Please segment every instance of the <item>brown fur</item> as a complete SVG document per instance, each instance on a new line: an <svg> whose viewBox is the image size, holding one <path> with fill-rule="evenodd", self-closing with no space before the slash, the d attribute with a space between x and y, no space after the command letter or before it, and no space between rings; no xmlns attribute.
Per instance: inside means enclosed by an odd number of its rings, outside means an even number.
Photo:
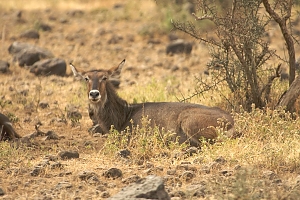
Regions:
<svg viewBox="0 0 300 200"><path fill-rule="evenodd" d="M217 135L215 128L219 126L218 120L223 119L226 123L225 127L222 127L226 130L233 130L234 121L230 114L216 107L209 107L197 104L173 102L151 102L136 104L129 104L118 96L113 86L109 80L109 77L115 73L119 73L125 61L124 59L119 66L106 71L78 72L75 67L71 64L72 71L76 77L81 77L87 80L88 95L90 99L90 108L93 114L94 120L97 122L103 133L108 133L112 125L113 125L116 130L121 131L132 126L131 121L132 119L134 125L140 125L142 117L148 117L151 121L152 126L156 125L162 127L166 130L174 131L179 138L179 142L182 143L187 141L196 146L200 144L200 138L211 139L215 139ZM99 91L100 98L98 96L91 99L90 91ZM94 100L99 98L97 102L92 100Z"/></svg>

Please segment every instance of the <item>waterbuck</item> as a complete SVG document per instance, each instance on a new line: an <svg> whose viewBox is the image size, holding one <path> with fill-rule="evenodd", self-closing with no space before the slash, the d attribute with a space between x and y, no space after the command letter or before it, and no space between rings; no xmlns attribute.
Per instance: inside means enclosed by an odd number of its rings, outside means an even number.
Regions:
<svg viewBox="0 0 300 200"><path fill-rule="evenodd" d="M232 131L234 123L233 119L230 114L216 107L208 107L203 105L187 103L173 102L151 102L134 104L130 104L118 96L110 80L110 79L115 73L119 74L125 62L125 58L119 65L108 70L79 71L70 63L71 68L75 77L79 77L87 82L87 93L89 101L89 107L94 114L94 118L100 128L102 133L108 133L112 125L119 132L124 130L128 127L139 125L141 125L141 120L144 116L151 120L151 126L158 126L167 130L175 132L178 139L179 143L188 142L192 145L199 146L201 138L214 140L217 136L216 127L220 126L219 120L223 120L223 127L225 130Z"/></svg>

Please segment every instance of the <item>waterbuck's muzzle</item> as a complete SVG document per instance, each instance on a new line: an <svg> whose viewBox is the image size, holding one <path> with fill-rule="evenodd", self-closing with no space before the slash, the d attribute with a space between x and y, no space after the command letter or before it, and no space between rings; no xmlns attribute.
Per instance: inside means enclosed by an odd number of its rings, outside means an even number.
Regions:
<svg viewBox="0 0 300 200"><path fill-rule="evenodd" d="M96 102L100 101L101 97L100 92L97 90L91 90L89 93L89 100L96 103Z"/></svg>

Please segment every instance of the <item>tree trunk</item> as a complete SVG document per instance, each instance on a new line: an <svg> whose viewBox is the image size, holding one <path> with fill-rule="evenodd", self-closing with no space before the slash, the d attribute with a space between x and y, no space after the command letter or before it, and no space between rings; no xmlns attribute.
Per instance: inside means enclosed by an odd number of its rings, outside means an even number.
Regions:
<svg viewBox="0 0 300 200"><path fill-rule="evenodd" d="M295 102L300 94L300 76L298 76L293 82L290 86L288 90L282 95L277 104L277 108L281 107L285 109L285 110L290 112L291 114L294 110L294 106Z"/></svg>

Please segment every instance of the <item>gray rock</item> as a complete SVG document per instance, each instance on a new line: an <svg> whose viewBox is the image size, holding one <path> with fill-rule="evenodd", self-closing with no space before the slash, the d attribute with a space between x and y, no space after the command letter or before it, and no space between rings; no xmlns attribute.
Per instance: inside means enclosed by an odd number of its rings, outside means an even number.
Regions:
<svg viewBox="0 0 300 200"><path fill-rule="evenodd" d="M76 151L62 151L58 153L58 155L61 159L66 160L68 159L79 158L79 153Z"/></svg>
<svg viewBox="0 0 300 200"><path fill-rule="evenodd" d="M67 182L60 182L56 185L55 189L59 189L57 190L72 188L73 187L71 183Z"/></svg>
<svg viewBox="0 0 300 200"><path fill-rule="evenodd" d="M100 195L101 198L109 198L110 197L110 193L107 191L103 191Z"/></svg>
<svg viewBox="0 0 300 200"><path fill-rule="evenodd" d="M90 185L99 185L100 183L100 181L97 174L95 172L89 171L83 171L79 173L78 176L80 180L85 181Z"/></svg>
<svg viewBox="0 0 300 200"><path fill-rule="evenodd" d="M1 73L5 73L9 71L10 64L8 62L1 60L0 61L0 71Z"/></svg>
<svg viewBox="0 0 300 200"><path fill-rule="evenodd" d="M189 181L195 177L196 176L194 172L192 171L186 171L185 172L184 171L180 177L184 180L187 181Z"/></svg>
<svg viewBox="0 0 300 200"><path fill-rule="evenodd" d="M186 196L185 192L178 190L180 191L174 191L170 193L170 197L172 197L172 199L173 200L174 198L173 197L180 197L180 199L185 199L186 197Z"/></svg>
<svg viewBox="0 0 300 200"><path fill-rule="evenodd" d="M40 36L38 31L34 30L28 30L20 34L20 37L23 38L38 39L39 39Z"/></svg>
<svg viewBox="0 0 300 200"><path fill-rule="evenodd" d="M46 101L42 101L39 103L39 107L43 109L44 109L49 107L49 103Z"/></svg>
<svg viewBox="0 0 300 200"><path fill-rule="evenodd" d="M132 175L134 176L131 176L127 178L122 180L122 183L126 184L135 183L141 180L141 177L137 175Z"/></svg>
<svg viewBox="0 0 300 200"><path fill-rule="evenodd" d="M44 139L45 140L58 140L59 138L59 137L55 132L51 131L47 131L46 136Z"/></svg>
<svg viewBox="0 0 300 200"><path fill-rule="evenodd" d="M134 183L124 188L118 193L110 198L108 199L113 200L119 200L132 199L130 200L139 199L153 199L166 200L170 200L170 198L168 194L165 189L163 179L160 177L150 175L152 176L148 176L137 183Z"/></svg>
<svg viewBox="0 0 300 200"><path fill-rule="evenodd" d="M216 159L215 158L215 162L222 164L225 164L226 162L225 158L224 158L221 156L219 157Z"/></svg>
<svg viewBox="0 0 300 200"><path fill-rule="evenodd" d="M131 154L131 152L127 149L122 149L124 150L119 150L121 151L117 152L117 155L124 158L128 158Z"/></svg>
<svg viewBox="0 0 300 200"><path fill-rule="evenodd" d="M45 76L52 75L65 76L66 72L66 63L63 59L55 58L51 58L49 59L41 60L34 63L30 68L30 72L35 74L36 75L47 75Z"/></svg>
<svg viewBox="0 0 300 200"><path fill-rule="evenodd" d="M170 41L172 42L168 44L166 48L166 53L169 54L180 54L184 53L186 54L190 54L192 50L192 43L188 42L185 41L181 39L176 39L178 40Z"/></svg>
<svg viewBox="0 0 300 200"><path fill-rule="evenodd" d="M109 178L117 178L122 177L122 171L120 169L116 168L110 168L110 169L104 172L103 175L104 177Z"/></svg>
<svg viewBox="0 0 300 200"><path fill-rule="evenodd" d="M13 57L14 61L15 61L19 62L19 66L30 66L34 64L36 62L42 59L51 58L53 57L53 54L49 51L48 50L31 44L19 42L13 42L8 49L9 53L14 56Z"/></svg>
<svg viewBox="0 0 300 200"><path fill-rule="evenodd" d="M3 189L1 187L0 190L0 196L6 195L5 194L5 193Z"/></svg>
<svg viewBox="0 0 300 200"><path fill-rule="evenodd" d="M31 176L39 176L37 175L42 174L40 173L44 171L44 167L40 166L36 166L30 173Z"/></svg>
<svg viewBox="0 0 300 200"><path fill-rule="evenodd" d="M40 30L45 31L51 31L52 29L50 25L44 23L40 23L38 27Z"/></svg>

